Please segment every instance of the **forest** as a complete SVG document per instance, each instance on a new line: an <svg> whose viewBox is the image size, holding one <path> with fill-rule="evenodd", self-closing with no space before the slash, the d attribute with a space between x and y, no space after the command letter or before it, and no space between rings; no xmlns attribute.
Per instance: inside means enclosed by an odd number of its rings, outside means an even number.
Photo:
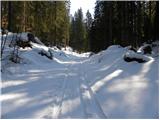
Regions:
<svg viewBox="0 0 160 120"><path fill-rule="evenodd" d="M94 52L98 52L107 48L108 46L118 44L122 46L126 46L130 45L134 47L139 47L142 43L147 42L158 40L159 36L159 5L158 1L128 1L124 2L112 1L96 1L95 6L94 15L93 19L89 9L84 17L81 7L77 11L74 15L70 15L70 1L42 1L38 2L32 1L1 1L1 24L2 28L7 29L13 32L30 32L34 34L40 38L46 45L51 46L71 46L75 50L81 52L90 51Z"/></svg>

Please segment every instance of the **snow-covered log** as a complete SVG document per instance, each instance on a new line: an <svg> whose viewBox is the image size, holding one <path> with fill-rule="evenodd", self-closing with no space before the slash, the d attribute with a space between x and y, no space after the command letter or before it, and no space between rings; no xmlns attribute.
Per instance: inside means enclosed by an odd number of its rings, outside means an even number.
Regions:
<svg viewBox="0 0 160 120"><path fill-rule="evenodd" d="M135 48L132 46L127 46L126 48L127 50L131 50L135 52L137 52L136 48Z"/></svg>
<svg viewBox="0 0 160 120"><path fill-rule="evenodd" d="M1 39L5 40L6 38L6 46L13 47L17 45L18 46L23 48L27 47L31 47L32 46L31 42L36 43L42 45L44 45L40 40L31 33L29 32L16 33L8 32L8 34L6 34L0 35L1 37Z"/></svg>
<svg viewBox="0 0 160 120"><path fill-rule="evenodd" d="M131 50L128 50L124 56L124 60L127 62L137 61L139 63L147 62L147 61L151 60L151 58L145 55L140 54L135 52Z"/></svg>
<svg viewBox="0 0 160 120"><path fill-rule="evenodd" d="M150 44L145 44L139 48L137 52L143 54L151 54L152 52L152 48Z"/></svg>
<svg viewBox="0 0 160 120"><path fill-rule="evenodd" d="M30 41L26 41L18 40L17 42L16 40L16 45L23 48L28 47L32 48L32 44L31 46Z"/></svg>
<svg viewBox="0 0 160 120"><path fill-rule="evenodd" d="M41 54L43 56L45 56L50 59L53 59L53 55L52 54L51 49L48 49L48 51L46 51L43 49L38 53Z"/></svg>

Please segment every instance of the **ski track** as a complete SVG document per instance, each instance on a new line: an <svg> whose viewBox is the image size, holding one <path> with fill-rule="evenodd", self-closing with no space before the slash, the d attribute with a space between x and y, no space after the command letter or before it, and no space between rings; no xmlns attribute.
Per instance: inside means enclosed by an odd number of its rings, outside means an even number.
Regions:
<svg viewBox="0 0 160 120"><path fill-rule="evenodd" d="M52 98L53 96L53 103L48 111L47 115L46 115L42 118L48 118L46 119L55 118L79 118L103 118L103 119L107 118L102 109L91 88L89 87L87 79L87 75L85 72L85 65L82 60L82 62L77 62L77 64L72 65L74 64L68 65L67 63L65 70L65 74L61 91L61 93L55 96L56 95L51 95Z"/></svg>
<svg viewBox="0 0 160 120"><path fill-rule="evenodd" d="M86 71L85 66L85 59L78 59L73 61L75 61L75 63L65 63L64 66L64 70L63 68L59 71L57 73L57 68L47 69L47 71L42 68L39 68L43 70L41 71L33 71L30 73L27 72L20 75L21 71L15 71L15 73L21 76L29 77L36 76L40 74L42 76L51 76L51 74L54 74L55 76L59 74L59 72L65 72L63 73L63 77L53 78L53 81L57 81L59 86L57 90L57 84L53 85L53 91L44 95L52 99L51 103L44 114L43 114L38 117L47 119L76 118L107 118L102 109L93 92L89 86L88 84ZM56 79L61 79L59 83ZM25 71L26 70L22 71L25 72Z"/></svg>
<svg viewBox="0 0 160 120"><path fill-rule="evenodd" d="M77 79L77 75L74 70L73 68L72 70L72 65L69 65L67 74L68 76L66 80L66 88L64 93L63 100L60 110L58 117L59 118L83 118L84 116L83 112L83 108L82 108L80 99L78 86L79 84Z"/></svg>
<svg viewBox="0 0 160 120"><path fill-rule="evenodd" d="M93 91L91 89L88 84L86 72L85 70L86 70L82 62L81 61L79 66L81 67L79 69L81 74L80 77L80 81L81 81L80 85L82 100L83 98L83 103L86 109L85 110L87 119L88 118L102 118L104 119L108 117L104 114L104 113L99 103L94 95Z"/></svg>
<svg viewBox="0 0 160 120"><path fill-rule="evenodd" d="M53 99L53 104L52 104L50 109L49 110L48 114L45 116L44 117L44 118L49 119L57 119L58 118L62 108L60 107L62 107L62 103L64 98L64 95L66 87L66 80L68 76L67 72L68 70L66 67L65 71L65 75L63 81L62 87L60 91L61 91L60 94L59 94L55 96L54 95L50 97L54 98Z"/></svg>

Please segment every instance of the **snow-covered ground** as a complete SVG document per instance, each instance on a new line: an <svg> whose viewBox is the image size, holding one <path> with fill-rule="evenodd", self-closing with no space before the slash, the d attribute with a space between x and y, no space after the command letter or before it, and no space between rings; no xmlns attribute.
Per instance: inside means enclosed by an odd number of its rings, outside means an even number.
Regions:
<svg viewBox="0 0 160 120"><path fill-rule="evenodd" d="M42 49L46 50L49 49L45 46L33 43L33 48L20 49L20 54L22 61L19 65L8 61L7 63L2 61L2 66L3 70L2 75L2 93L1 98L2 114L1 118L111 118L159 118L159 82L158 73L159 58L155 57L145 63L130 62L128 63L123 60L123 56L127 51L126 49L118 46L111 46L106 50L89 57L89 53L85 54L80 54L73 52L70 48L61 50L53 48L51 48L53 55L53 61L44 56L38 55L38 51Z"/></svg>

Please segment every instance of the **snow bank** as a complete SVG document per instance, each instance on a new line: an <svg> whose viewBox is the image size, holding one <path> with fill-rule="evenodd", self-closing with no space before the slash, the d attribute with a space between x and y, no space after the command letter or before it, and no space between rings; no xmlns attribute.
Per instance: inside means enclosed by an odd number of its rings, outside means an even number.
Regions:
<svg viewBox="0 0 160 120"><path fill-rule="evenodd" d="M151 52L152 51L151 46L150 44L144 44L144 45L140 47L137 51L138 53L142 54L146 54L145 51L145 50L147 47L150 48Z"/></svg>
<svg viewBox="0 0 160 120"><path fill-rule="evenodd" d="M107 48L107 49L102 51L97 54L91 56L90 59L90 60L95 62L96 63L106 64L110 63L110 61L112 61L116 59L121 59L122 58L122 54L127 50L123 48L119 45L113 45ZM107 60L107 63L106 62Z"/></svg>
<svg viewBox="0 0 160 120"><path fill-rule="evenodd" d="M123 48L119 45L111 45L113 46L109 46L107 49L107 51L114 51L120 48Z"/></svg>
<svg viewBox="0 0 160 120"><path fill-rule="evenodd" d="M128 61L127 60L127 59L131 59L127 62L132 61L145 62L152 60L154 58L144 55L143 55L139 53L137 53L131 50L128 50L125 54L124 56L124 60Z"/></svg>
<svg viewBox="0 0 160 120"><path fill-rule="evenodd" d="M67 46L66 47L61 49L64 51L73 52L73 49L71 47Z"/></svg>
<svg viewBox="0 0 160 120"><path fill-rule="evenodd" d="M151 43L152 44L147 44L145 43L139 48L137 52L141 54L147 54L145 53L146 51L147 46L149 51L151 55L151 56L155 57L159 55L159 41L158 40Z"/></svg>
<svg viewBox="0 0 160 120"><path fill-rule="evenodd" d="M152 43L152 53L153 57L155 57L159 56L159 41L158 40Z"/></svg>
<svg viewBox="0 0 160 120"><path fill-rule="evenodd" d="M159 91L158 93L159 85L159 74L158 70L159 58L155 57L148 56L136 53L132 51L128 51L128 49L116 46L112 46L108 49L103 51L93 56L88 60L83 68L85 75L87 76L86 79L97 100L106 116L110 119L136 119L140 119L140 118L144 119L148 118L149 119L158 118L159 116L158 108L159 102ZM128 63L123 60L123 56L127 51L128 56L133 57L141 58L148 61L147 63L141 64L134 62ZM101 61L97 64L99 59Z"/></svg>

